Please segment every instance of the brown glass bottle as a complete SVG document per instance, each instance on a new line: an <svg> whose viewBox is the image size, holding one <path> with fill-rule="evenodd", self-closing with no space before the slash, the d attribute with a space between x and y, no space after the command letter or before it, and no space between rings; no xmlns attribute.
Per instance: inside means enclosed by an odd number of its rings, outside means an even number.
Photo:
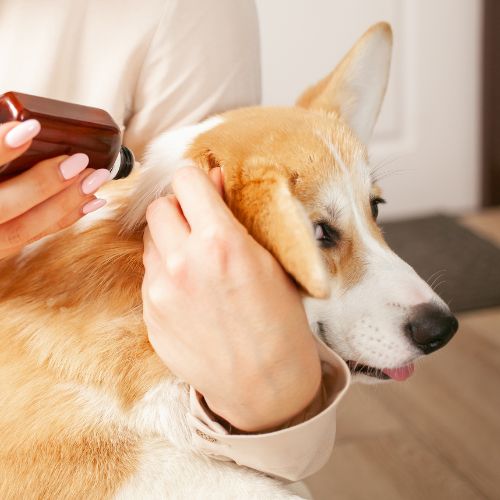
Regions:
<svg viewBox="0 0 500 500"><path fill-rule="evenodd" d="M18 174L45 159L61 155L71 155L75 153L85 153L90 157L89 167L96 169L105 168L111 172L111 178L118 179L128 176L133 167L134 159L132 152L121 144L121 134L118 126L107 112L101 109L15 92L8 92L0 96L0 123L11 121L24 121L28 119L37 119L41 125L41 131L32 141L30 148L20 157L0 167L0 179Z"/></svg>

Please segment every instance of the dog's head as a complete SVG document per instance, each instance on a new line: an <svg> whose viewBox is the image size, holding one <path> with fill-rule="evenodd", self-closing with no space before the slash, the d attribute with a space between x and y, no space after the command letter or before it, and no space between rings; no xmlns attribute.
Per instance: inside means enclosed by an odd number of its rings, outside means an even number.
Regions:
<svg viewBox="0 0 500 500"><path fill-rule="evenodd" d="M257 240L271 251L306 292L305 306L312 329L349 364L352 372L367 381L379 379L405 379L411 374L414 360L445 345L457 330L458 324L446 305L412 269L389 249L377 224L378 205L383 202L380 190L372 178L366 149L385 93L391 60L392 34L388 24L380 23L368 30L332 73L304 93L293 108L249 108L232 111L207 121L191 133L184 156L207 170L217 165L223 168L227 202L235 214ZM151 155L160 158L163 154L154 152L169 147L166 140L153 148ZM179 135L170 138L171 145L178 149Z"/></svg>

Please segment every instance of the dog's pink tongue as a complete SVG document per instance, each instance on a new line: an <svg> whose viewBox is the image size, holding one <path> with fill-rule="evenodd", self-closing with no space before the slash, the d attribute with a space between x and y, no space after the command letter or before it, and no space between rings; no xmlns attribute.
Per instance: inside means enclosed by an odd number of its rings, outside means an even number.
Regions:
<svg viewBox="0 0 500 500"><path fill-rule="evenodd" d="M381 371L392 379L398 381L403 381L407 379L412 375L414 371L414 367L413 363L400 367L396 368L385 368Z"/></svg>

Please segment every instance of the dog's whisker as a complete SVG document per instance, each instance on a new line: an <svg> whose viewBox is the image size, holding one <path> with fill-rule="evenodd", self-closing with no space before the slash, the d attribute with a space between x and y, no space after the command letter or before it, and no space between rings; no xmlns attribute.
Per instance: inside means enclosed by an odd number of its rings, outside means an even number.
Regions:
<svg viewBox="0 0 500 500"><path fill-rule="evenodd" d="M375 163L371 166L370 170L372 175L375 174L382 169L404 159L404 156L400 155L394 155L390 156L386 156L381 158Z"/></svg>
<svg viewBox="0 0 500 500"><path fill-rule="evenodd" d="M436 288L436 284L439 283L443 276L442 274L441 274L437 276L430 285L430 286L434 291Z"/></svg>
<svg viewBox="0 0 500 500"><path fill-rule="evenodd" d="M440 269L442 270L438 270L430 275L426 280L426 281L429 285L430 283L436 277L447 271L444 269ZM431 285L430 285L431 287L433 286Z"/></svg>
<svg viewBox="0 0 500 500"><path fill-rule="evenodd" d="M432 282L433 283L429 283L429 286L435 291L439 285L446 281L447 280L443 280L444 275L446 272L446 270L441 270L434 278Z"/></svg>
<svg viewBox="0 0 500 500"><path fill-rule="evenodd" d="M372 183L376 183L388 177L388 176L399 175L405 173L406 173L410 170L403 168L395 168L393 169L388 170L384 171L375 173L377 174L372 174Z"/></svg>
<svg viewBox="0 0 500 500"><path fill-rule="evenodd" d="M447 282L446 280L442 280L433 288L437 293L438 288Z"/></svg>

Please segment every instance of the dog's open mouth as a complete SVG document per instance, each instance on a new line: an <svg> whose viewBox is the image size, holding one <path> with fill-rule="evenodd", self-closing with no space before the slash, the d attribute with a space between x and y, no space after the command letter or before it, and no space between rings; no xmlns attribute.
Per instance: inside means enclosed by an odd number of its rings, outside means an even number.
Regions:
<svg viewBox="0 0 500 500"><path fill-rule="evenodd" d="M414 373L414 367L413 363L408 364L397 368L385 368L381 369L358 363L349 360L347 363L352 374L362 374L383 380L387 380L391 379L397 381L403 381L409 378Z"/></svg>

